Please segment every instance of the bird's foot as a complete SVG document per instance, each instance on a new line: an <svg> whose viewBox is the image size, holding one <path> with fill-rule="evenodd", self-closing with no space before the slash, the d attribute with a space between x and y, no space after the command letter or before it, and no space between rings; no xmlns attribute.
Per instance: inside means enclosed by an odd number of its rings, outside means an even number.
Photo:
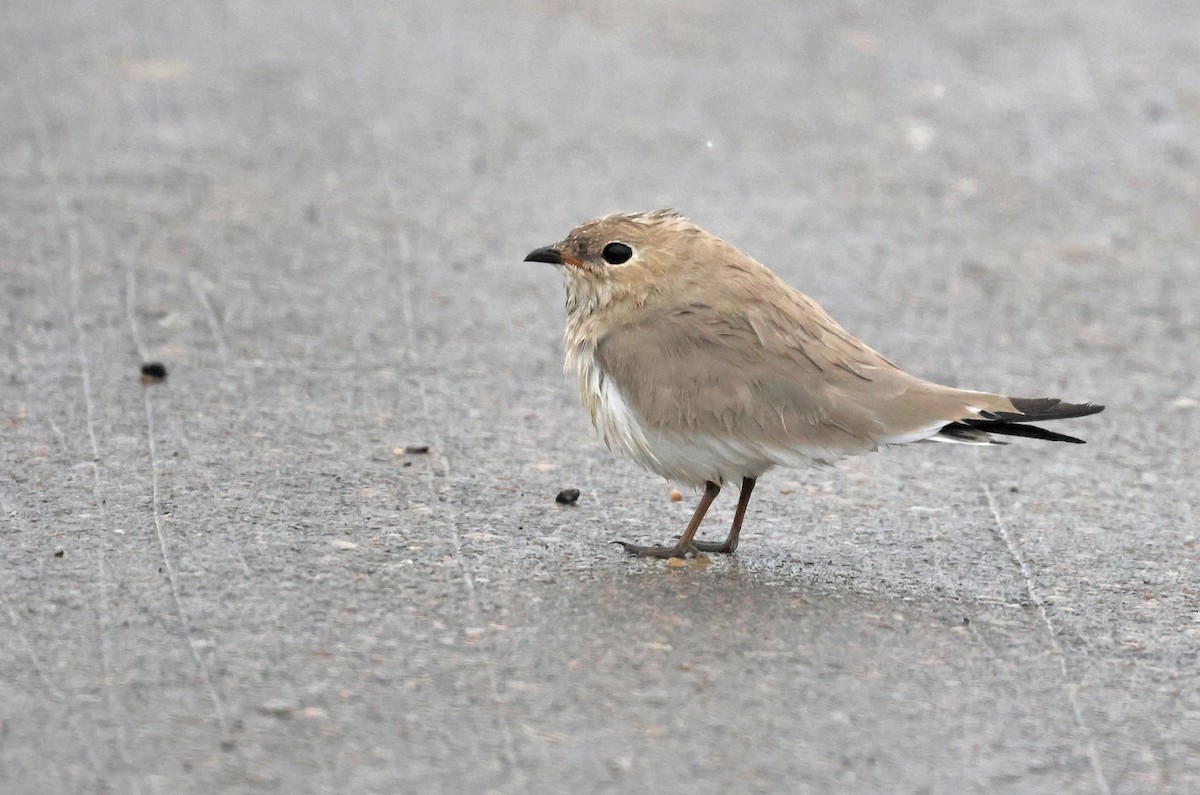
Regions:
<svg viewBox="0 0 1200 795"><path fill-rule="evenodd" d="M697 552L727 554L733 554L737 546L736 542L732 543L727 539L725 541L717 542L711 541L707 542L703 541L696 541L692 544Z"/></svg>
<svg viewBox="0 0 1200 795"><path fill-rule="evenodd" d="M698 544L693 543L683 544L678 543L669 547L661 545L639 545L622 541L611 542L622 546L627 552L636 557L664 559L677 558L684 558L690 556L697 556L701 551Z"/></svg>

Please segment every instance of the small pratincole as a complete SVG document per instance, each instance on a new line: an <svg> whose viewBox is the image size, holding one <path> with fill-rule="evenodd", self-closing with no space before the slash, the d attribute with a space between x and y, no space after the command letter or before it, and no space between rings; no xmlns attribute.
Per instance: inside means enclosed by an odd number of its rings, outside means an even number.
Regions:
<svg viewBox="0 0 1200 795"><path fill-rule="evenodd" d="M705 490L685 531L672 546L619 543L636 556L668 558L703 552L733 553L756 479L774 467L831 463L845 456L923 440L964 444L999 444L992 434L1077 443L1082 440L1027 423L1081 417L1101 412L1104 406L1066 403L1054 398L1019 398L943 386L909 375L844 330L813 300L786 284L766 267L677 214L667 211L609 215L580 225L559 243L532 251L525 260L558 265L566 288L565 370L577 377L582 401L607 447L665 478ZM740 484L741 492L730 533L722 543L694 539L708 508L725 483Z"/></svg>

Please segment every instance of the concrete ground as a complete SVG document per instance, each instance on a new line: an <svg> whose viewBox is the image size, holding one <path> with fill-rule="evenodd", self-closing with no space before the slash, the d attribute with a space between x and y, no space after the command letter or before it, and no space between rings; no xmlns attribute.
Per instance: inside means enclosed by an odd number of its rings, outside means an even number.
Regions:
<svg viewBox="0 0 1200 795"><path fill-rule="evenodd" d="M101 0L64 4L8 0L0 17L0 785L2 793L421 792L1200 792L1200 478L1200 5L1189 3L600 2L396 3ZM994 449L917 446L848 461L837 469L776 472L761 480L737 557L678 569L626 558L610 539L665 540L682 528L695 498L669 502L667 485L602 449L561 370L562 289L552 269L520 260L592 215L672 205L753 255L823 303L850 330L916 374L976 388L1107 403L1105 414L1061 426L1088 446L1020 442ZM723 494L707 528L721 534L735 499ZM165 363L166 383L139 384L145 361ZM553 500L567 486L583 491L575 507Z"/></svg>

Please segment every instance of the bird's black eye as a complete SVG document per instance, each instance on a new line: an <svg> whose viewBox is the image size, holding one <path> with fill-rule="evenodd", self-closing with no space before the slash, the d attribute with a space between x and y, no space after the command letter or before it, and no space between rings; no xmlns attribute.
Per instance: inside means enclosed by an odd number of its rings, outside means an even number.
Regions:
<svg viewBox="0 0 1200 795"><path fill-rule="evenodd" d="M632 257L633 253L632 249L626 244L618 242L610 242L602 249L602 257L609 265L617 265L625 263Z"/></svg>

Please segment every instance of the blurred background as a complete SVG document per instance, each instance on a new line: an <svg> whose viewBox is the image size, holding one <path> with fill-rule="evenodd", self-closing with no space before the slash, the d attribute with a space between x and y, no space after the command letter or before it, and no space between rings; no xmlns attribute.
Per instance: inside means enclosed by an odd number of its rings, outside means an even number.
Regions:
<svg viewBox="0 0 1200 795"><path fill-rule="evenodd" d="M1200 6L1183 2L520 2L8 2L0 18L0 782L5 792L498 791L1196 791L1200 786L1196 493L1200 356ZM685 521L693 498L670 504L666 485L604 451L561 373L562 292L556 273L521 258L600 213L673 207L755 257L823 304L849 330L913 373L965 387L1108 403L1108 412L1073 428L1088 447L1022 445L986 451L913 448L763 480L737 559L679 572L619 556L611 538L660 539ZM164 362L166 383L140 385L140 364ZM584 492L573 509L552 500L566 486ZM726 497L710 521L721 528L733 508Z"/></svg>

